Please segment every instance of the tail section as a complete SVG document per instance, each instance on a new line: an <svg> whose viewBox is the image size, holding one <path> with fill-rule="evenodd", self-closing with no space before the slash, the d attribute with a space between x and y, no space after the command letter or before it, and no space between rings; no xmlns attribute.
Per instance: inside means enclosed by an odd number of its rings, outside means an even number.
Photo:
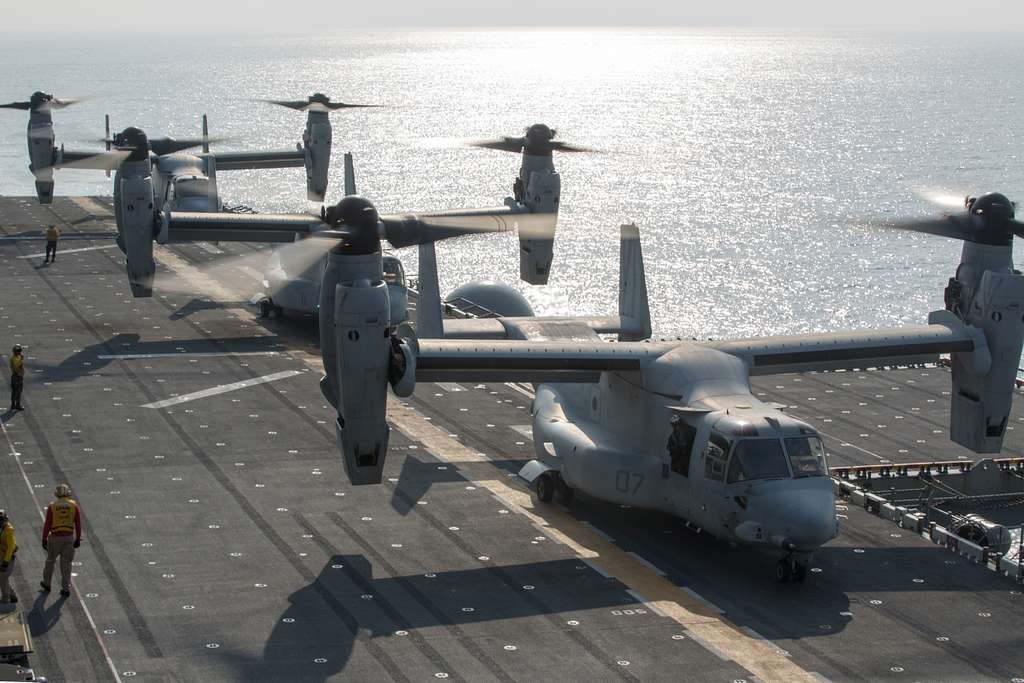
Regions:
<svg viewBox="0 0 1024 683"><path fill-rule="evenodd" d="M619 334L619 341L637 341L649 338L651 334L651 322L645 274L639 230L635 224L621 226L620 235L619 316L633 318L640 324L641 332L637 334Z"/></svg>
<svg viewBox="0 0 1024 683"><path fill-rule="evenodd" d="M353 160L352 154L349 152L344 154L344 192L346 196L357 194Z"/></svg>
<svg viewBox="0 0 1024 683"><path fill-rule="evenodd" d="M110 118L110 114L105 114L105 133L104 138L106 151L110 152L111 148ZM105 171L107 179L111 177L111 171L109 170Z"/></svg>
<svg viewBox="0 0 1024 683"><path fill-rule="evenodd" d="M443 338L443 323L434 242L419 244L419 297L417 305L417 338Z"/></svg>

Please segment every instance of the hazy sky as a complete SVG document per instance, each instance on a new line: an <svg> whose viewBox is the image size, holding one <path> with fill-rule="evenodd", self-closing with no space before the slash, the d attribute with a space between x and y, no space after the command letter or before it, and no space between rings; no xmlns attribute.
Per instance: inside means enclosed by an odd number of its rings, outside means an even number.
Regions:
<svg viewBox="0 0 1024 683"><path fill-rule="evenodd" d="M379 0L375 2L345 2L341 0L301 0L292 3L279 0L173 0L167 3L150 0L45 0L41 3L24 0L0 0L1 32L42 31L115 32L159 34L160 30L319 34L334 33L355 28L451 27L642 26L732 26L749 27L974 31L1024 31L1024 0L976 0L967 3L950 0L707 0L695 3L684 0L539 0L492 2L485 0Z"/></svg>

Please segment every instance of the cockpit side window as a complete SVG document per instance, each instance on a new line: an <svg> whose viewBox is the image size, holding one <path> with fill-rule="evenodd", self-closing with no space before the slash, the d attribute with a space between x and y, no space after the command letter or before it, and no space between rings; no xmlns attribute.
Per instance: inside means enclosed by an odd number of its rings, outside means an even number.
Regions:
<svg viewBox="0 0 1024 683"><path fill-rule="evenodd" d="M819 437L795 437L785 439L785 445L795 478L825 476L829 475L825 455L825 449Z"/></svg>
<svg viewBox="0 0 1024 683"><path fill-rule="evenodd" d="M666 447L669 453L671 470L683 476L688 476L689 472L691 454L696 437L696 429L675 415L672 422L672 430Z"/></svg>
<svg viewBox="0 0 1024 683"><path fill-rule="evenodd" d="M781 442L777 439L744 439L739 442L733 452L728 471L728 483L757 479L766 479L789 478L790 474L782 448Z"/></svg>
<svg viewBox="0 0 1024 683"><path fill-rule="evenodd" d="M712 434L709 441L704 450L705 466L705 471L704 475L706 479L716 481L723 481L725 474L725 469L726 461L730 447L729 441L717 434Z"/></svg>

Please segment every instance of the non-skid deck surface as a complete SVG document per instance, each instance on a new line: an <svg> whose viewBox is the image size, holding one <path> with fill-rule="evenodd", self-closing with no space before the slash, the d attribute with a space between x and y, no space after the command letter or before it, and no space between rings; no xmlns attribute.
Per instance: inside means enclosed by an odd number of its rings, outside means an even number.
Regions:
<svg viewBox="0 0 1024 683"><path fill-rule="evenodd" d="M34 668L52 681L126 680L684 680L731 681L773 677L842 680L1011 680L1024 676L1024 654L1019 647L1024 601L1016 585L861 511L841 507L843 533L818 553L808 583L779 585L772 579L772 560L691 532L667 516L579 498L569 507L536 505L514 474L531 453L528 390L508 385L421 384L412 400L393 402L391 449L381 487L347 486L336 450L331 412L319 392L315 330L309 319L258 320L245 302L255 292L258 269L230 257L255 253L252 245L190 245L158 250L161 272L176 268L178 291L136 301L129 293L106 199L57 199L51 209L24 198L0 198L0 345L27 347L26 412L3 415L0 505L10 511L21 545L14 581L35 638ZM941 369L758 378L754 389L817 425L827 434L834 464L974 458L945 439L949 373ZM85 516L85 541L76 558L75 591L69 600L35 593L43 563L38 510L59 480L72 484ZM67 238L54 265L43 265L39 227L56 218ZM217 287L195 275L195 267L220 261ZM1007 453L1021 453L1020 430L1009 433Z"/></svg>

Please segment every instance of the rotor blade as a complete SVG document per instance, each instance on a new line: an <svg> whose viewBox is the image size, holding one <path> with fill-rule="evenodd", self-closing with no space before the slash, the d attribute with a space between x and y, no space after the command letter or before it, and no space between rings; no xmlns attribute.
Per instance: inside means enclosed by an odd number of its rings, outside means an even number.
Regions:
<svg viewBox="0 0 1024 683"><path fill-rule="evenodd" d="M1024 238L1024 223L1014 219L1008 220L1008 223L1010 228L1014 235L1020 238Z"/></svg>
<svg viewBox="0 0 1024 683"><path fill-rule="evenodd" d="M598 154L603 153L602 150L575 145L558 141L552 141L550 144L551 149L562 152L575 153L594 153Z"/></svg>
<svg viewBox="0 0 1024 683"><path fill-rule="evenodd" d="M505 207L498 208L424 215L415 214L382 216L380 220L384 228L383 237L396 248L428 243L465 235L482 233L519 231L521 236L530 239L553 239L557 217L556 213L516 213Z"/></svg>
<svg viewBox="0 0 1024 683"><path fill-rule="evenodd" d="M286 107L292 109L300 111L333 111L341 109L356 108L378 108L383 105L352 104L340 102L320 102L305 100L285 101L287 100L259 100L264 102Z"/></svg>
<svg viewBox="0 0 1024 683"><path fill-rule="evenodd" d="M119 149L95 153L88 153L64 152L62 161L56 165L60 168L81 169L116 170L121 164L132 152Z"/></svg>
<svg viewBox="0 0 1024 683"><path fill-rule="evenodd" d="M31 110L31 102L13 102L5 104L0 104L0 108L4 108L24 110Z"/></svg>
<svg viewBox="0 0 1024 683"><path fill-rule="evenodd" d="M968 240L974 231L970 217L965 214L956 214L940 218L905 220L887 224L887 227L898 229L918 232L962 240Z"/></svg>
<svg viewBox="0 0 1024 683"><path fill-rule="evenodd" d="M205 141L201 138L195 139L176 139L168 137L162 138L153 138L149 139L150 149L158 155L162 155L171 154L195 147L199 147L203 145ZM220 140L211 140L208 142L220 142Z"/></svg>
<svg viewBox="0 0 1024 683"><path fill-rule="evenodd" d="M87 97L76 97L72 98L54 98L48 103L51 108L60 109L91 99Z"/></svg>
<svg viewBox="0 0 1024 683"><path fill-rule="evenodd" d="M517 153L521 152L526 143L525 139L521 137L509 137L505 136L498 139L488 139L471 141L467 143L470 146L501 151Z"/></svg>
<svg viewBox="0 0 1024 683"><path fill-rule="evenodd" d="M965 205L965 197L962 195L957 195L939 190L924 189L915 192L919 197L930 203L943 208L953 210L963 210Z"/></svg>

